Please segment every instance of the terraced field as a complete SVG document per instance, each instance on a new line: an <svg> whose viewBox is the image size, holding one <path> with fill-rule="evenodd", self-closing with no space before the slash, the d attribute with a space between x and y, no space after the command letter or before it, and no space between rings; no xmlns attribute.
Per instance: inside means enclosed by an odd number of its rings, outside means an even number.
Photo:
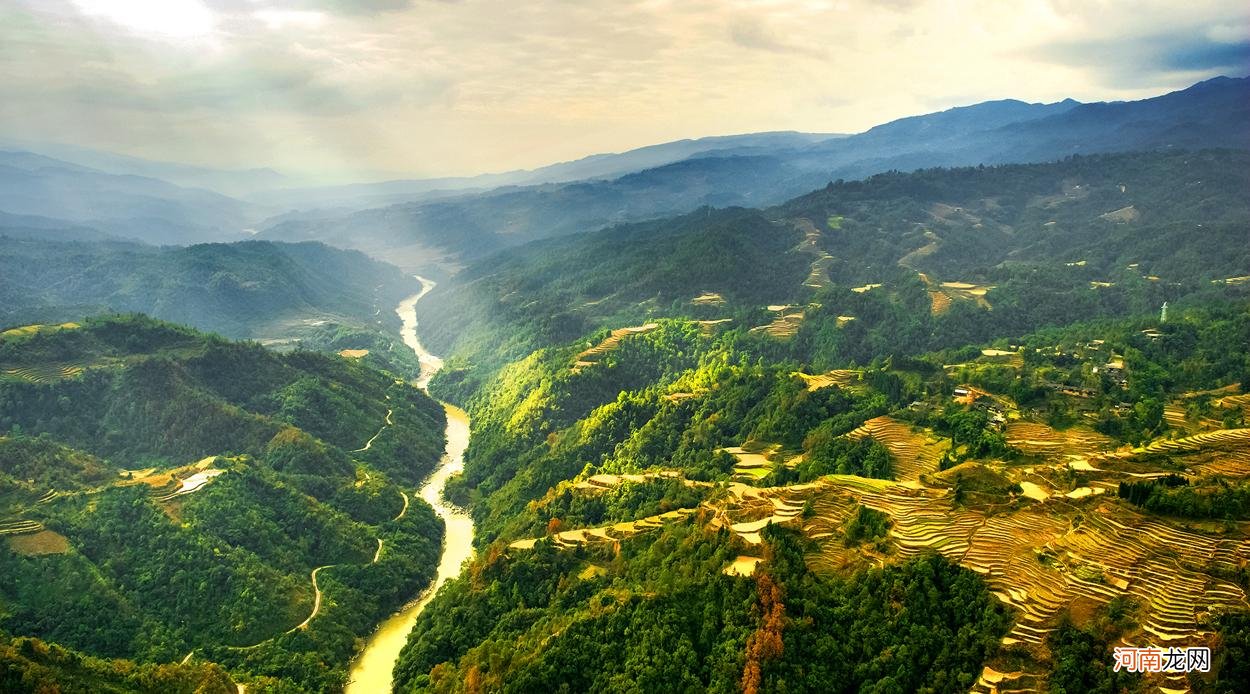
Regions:
<svg viewBox="0 0 1250 694"><path fill-rule="evenodd" d="M42 332L54 332L62 330L70 330L77 329L81 327L78 323L67 322L59 324L35 324L8 329L0 332L0 340L13 337L18 337L30 335Z"/></svg>
<svg viewBox="0 0 1250 694"><path fill-rule="evenodd" d="M1004 646L1018 644L1043 657L1045 638L1063 611L1072 610L1075 615L1084 614L1118 596L1128 596L1141 605L1141 628L1125 637L1126 646L1208 645L1211 635L1204 622L1214 610L1250 607L1243 589L1219 575L1250 560L1250 542L1243 537L1227 538L1185 530L1136 512L1116 501L1092 496L1078 502L1060 496L1046 503L1017 505L1011 513L992 512L956 505L947 491L831 476L820 481L816 490L807 492L816 514L802 526L807 537L820 543L820 549L809 556L809 565L816 571L837 571L849 561L839 533L858 503L887 514L893 523L889 537L894 549L891 561L934 550L982 575L997 598L1019 610L1017 621L1003 641ZM1003 685L1002 680L1034 681L1038 673L1021 672L1015 677L994 679L997 670L989 666L978 691L1011 690L1017 685ZM1184 690L1180 683L1161 680L1157 683ZM786 491L759 490L762 497Z"/></svg>
<svg viewBox="0 0 1250 694"><path fill-rule="evenodd" d="M726 487L727 495L715 501L705 502L702 507L708 520L708 526L713 529L727 528L737 537L750 546L761 544L760 531L769 524L789 524L797 526L801 519L804 498L802 493L815 489L815 485L797 485L762 489L739 483L732 483Z"/></svg>
<svg viewBox="0 0 1250 694"><path fill-rule="evenodd" d="M882 416L867 421L863 425L849 433L848 437L857 440L867 436L884 445L890 452L896 480L902 481L916 481L923 474L935 472L942 457L949 448L949 442L933 435L929 432L916 430L909 424L895 420L888 416Z"/></svg>
<svg viewBox="0 0 1250 694"><path fill-rule="evenodd" d="M1131 464L1144 455L1166 453L1173 461L1182 463L1195 472L1206 475L1219 475L1227 477L1250 477L1250 427L1209 431L1177 439L1159 439L1141 448L1118 452L1109 462Z"/></svg>
<svg viewBox="0 0 1250 694"><path fill-rule="evenodd" d="M1041 423L1022 421L1014 421L1006 424L1005 435L1009 445L1028 455L1056 458L1064 458L1073 462L1079 470L1079 461L1086 461L1114 447L1114 442L1109 438L1087 427L1077 426L1060 431Z"/></svg>
<svg viewBox="0 0 1250 694"><path fill-rule="evenodd" d="M1200 461L1224 461L1226 469L1250 477L1250 429L1231 429L1154 442L1139 449L1116 448L1113 441L1081 425L1061 431L1036 422L1013 422L1005 429L1010 444L1041 460L1028 465L985 461L979 467L992 477L1019 483L1024 493L1003 491L1000 499L965 493L962 502L936 469L948 443L929 432L888 417L877 417L850 434L855 438L872 437L889 449L899 480L881 480L834 474L810 483L763 488L737 481L708 486L709 497L698 507L600 527L562 530L549 535L558 548L571 548L593 543L611 543L679 521L704 523L710 529L728 529L741 544L740 554L722 569L727 575L751 576L761 558L761 530L775 523L800 530L814 545L806 560L813 571L833 573L866 563L880 565L935 551L981 575L999 600L1017 610L1015 623L1001 642L1005 649L988 662L973 692L1044 690L1047 636L1065 613L1080 623L1117 597L1130 599L1138 625L1123 636L1123 646L1210 646L1209 616L1222 610L1250 608L1245 589L1225 577L1250 564L1250 541L1243 529L1209 532L1184 527L1170 520L1144 514L1111 494L1119 480L1167 474L1142 467L1150 454L1163 451ZM884 542L850 547L843 541L846 525L860 505L884 513L892 523ZM589 494L624 482L676 476L675 470L640 475L594 475L576 484ZM766 452L728 448L747 469L771 469ZM1149 684L1166 690L1187 691L1184 680L1157 675ZM513 541L514 550L532 549L539 537ZM1072 471L1081 473L1089 486L1072 489ZM854 372L843 372L829 378L849 379Z"/></svg>
<svg viewBox="0 0 1250 694"><path fill-rule="evenodd" d="M988 349L982 349L980 361L986 361L992 363L1001 363L1018 369L1023 366L1023 354L1019 351L1012 350Z"/></svg>
<svg viewBox="0 0 1250 694"><path fill-rule="evenodd" d="M714 335L721 327L733 322L733 318L722 318L724 319L706 320L693 321L700 326L700 332L705 335Z"/></svg>
<svg viewBox="0 0 1250 694"><path fill-rule="evenodd" d="M1227 395L1215 401L1215 405L1221 409L1234 410L1239 410L1245 418L1250 419L1250 394L1242 394L1238 395Z"/></svg>
<svg viewBox="0 0 1250 694"><path fill-rule="evenodd" d="M1250 428L1236 428L1206 432L1173 440L1169 439L1159 439L1138 450L1142 452L1155 453L1161 452L1174 453L1182 453L1195 452L1207 449L1234 450L1245 450L1250 447Z"/></svg>
<svg viewBox="0 0 1250 694"><path fill-rule="evenodd" d="M809 276L804 282L804 286L820 289L830 285L828 269L833 260L833 256L821 248L819 244L822 235L820 229L816 227L810 219L802 218L794 220L795 227L804 234L804 239L796 249L814 255Z"/></svg>
<svg viewBox="0 0 1250 694"><path fill-rule="evenodd" d="M665 524L684 519L695 513L695 509L684 508L632 521L621 522L597 527L560 531L550 535L556 547L565 549L588 544L605 543L610 544L661 527ZM540 538L530 538L513 541L509 546L511 549L524 550L533 548Z"/></svg>
<svg viewBox="0 0 1250 694"><path fill-rule="evenodd" d="M737 460L733 469L734 478L746 481L757 480L766 476L774 469L775 465L768 457L776 452L776 447L772 447L758 451L747 451L740 447L728 447L720 450L734 456Z"/></svg>
<svg viewBox="0 0 1250 694"><path fill-rule="evenodd" d="M981 285L972 283L955 281L937 282L924 273L918 273L919 278L925 285L931 301L931 314L940 315L949 310L953 301L971 301L977 303L980 307L988 309L992 307L986 298L987 293L995 287L991 285Z"/></svg>
<svg viewBox="0 0 1250 694"><path fill-rule="evenodd" d="M23 534L36 533L44 530L44 525L39 522L31 520L9 520L0 522L0 536L20 535Z"/></svg>
<svg viewBox="0 0 1250 694"><path fill-rule="evenodd" d="M621 328L612 331L609 336L598 344L578 354L572 367L572 371L576 373L582 369L593 365L599 361L602 357L617 348L623 339L629 336L649 332L659 327L658 323L648 323L641 326Z"/></svg>
<svg viewBox="0 0 1250 694"><path fill-rule="evenodd" d="M83 372L84 368L81 364L42 364L31 366L0 366L0 376L6 379L36 383L49 383L76 377Z"/></svg>
<svg viewBox="0 0 1250 694"><path fill-rule="evenodd" d="M763 332L775 338L788 339L794 336L800 328L805 317L805 311L801 308L785 305L774 305L767 308L775 314L775 318L768 324L751 328L749 332Z"/></svg>
<svg viewBox="0 0 1250 694"><path fill-rule="evenodd" d="M949 311L952 304L952 300L948 294L940 290L931 289L926 291L930 298L932 315L941 315Z"/></svg>
<svg viewBox="0 0 1250 694"><path fill-rule="evenodd" d="M172 491L155 497L157 500L163 502L169 501L176 497L193 493L201 489L208 484L216 477L224 473L224 470L216 469L205 469L195 473L188 477L182 480L178 487Z"/></svg>
<svg viewBox="0 0 1250 694"><path fill-rule="evenodd" d="M726 303L722 295L718 293L705 291L690 301L690 304L704 306L721 306Z"/></svg>
<svg viewBox="0 0 1250 694"><path fill-rule="evenodd" d="M623 483L644 483L650 481L664 479L681 479L686 486L693 487L708 487L713 485L709 482L685 479L679 471L671 470L663 470L637 474L598 474L592 475L574 484L573 488L585 493L596 493L610 490Z"/></svg>
<svg viewBox="0 0 1250 694"><path fill-rule="evenodd" d="M834 385L853 390L863 390L867 389L861 382L862 371L842 369L814 375L799 372L795 373L806 382L808 391L813 391Z"/></svg>

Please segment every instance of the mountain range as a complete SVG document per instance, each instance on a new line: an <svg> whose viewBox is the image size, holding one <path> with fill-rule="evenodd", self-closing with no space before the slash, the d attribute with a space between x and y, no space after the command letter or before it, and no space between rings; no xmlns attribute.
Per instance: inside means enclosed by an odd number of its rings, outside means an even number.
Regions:
<svg viewBox="0 0 1250 694"><path fill-rule="evenodd" d="M490 252L536 239L596 229L611 224L681 214L702 206L769 206L836 180L858 178L884 171L973 164L1048 161L1075 154L1167 148L1250 148L1250 78L1220 77L1175 92L1139 101L1082 104L1070 99L1048 104L1000 100L895 120L854 135L777 132L683 140L611 154L600 154L536 169L472 177L390 181L300 189L291 178L270 170L224 171L145 160L65 146L0 151L0 235L21 236L45 228L80 239L89 229L110 237L169 244L238 240L250 236L283 241L315 240L361 250L408 267L453 269Z"/></svg>
<svg viewBox="0 0 1250 694"><path fill-rule="evenodd" d="M262 237L277 240L316 240L360 249L408 266L457 263L530 240L596 229L611 224L680 214L702 206L770 206L837 179L859 178L883 171L977 164L1051 161L1075 154L1153 149L1250 148L1250 79L1217 78L1160 97L1130 102L1081 104L1071 100L1050 104L995 101L894 121L859 134L796 145L706 151L682 160L609 179L506 188L449 199L402 204L311 219L284 220L259 232Z"/></svg>

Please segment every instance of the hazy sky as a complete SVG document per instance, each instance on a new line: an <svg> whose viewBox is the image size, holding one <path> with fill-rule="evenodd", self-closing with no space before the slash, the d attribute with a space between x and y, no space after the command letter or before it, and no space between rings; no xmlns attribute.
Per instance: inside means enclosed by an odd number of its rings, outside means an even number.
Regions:
<svg viewBox="0 0 1250 694"><path fill-rule="evenodd" d="M458 0L0 0L0 137L69 143L153 158L227 167L272 166L287 171L342 175L432 175L473 173L531 166L685 137L769 130L855 132L890 119L993 98L1015 97L1032 101L1124 99L1163 93L1213 75L1250 73L1250 4L1242 0L755 0Z"/></svg>

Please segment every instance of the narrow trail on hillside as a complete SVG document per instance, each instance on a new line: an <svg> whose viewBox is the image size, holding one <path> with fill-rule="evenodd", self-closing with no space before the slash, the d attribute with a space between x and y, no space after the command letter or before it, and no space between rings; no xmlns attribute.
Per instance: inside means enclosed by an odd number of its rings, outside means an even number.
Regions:
<svg viewBox="0 0 1250 694"><path fill-rule="evenodd" d="M351 452L361 452L369 450L378 437L389 427L393 424L392 420L393 410L392 408L388 408L383 425L374 436L369 439L363 447L354 450ZM390 399L388 395L386 399Z"/></svg>
<svg viewBox="0 0 1250 694"><path fill-rule="evenodd" d="M310 574L312 586L314 590L314 604L310 615L302 622L298 625L284 632L289 634L306 627L317 615L320 609L322 601L322 592L317 581L317 575L323 570L337 565L325 565L314 568Z"/></svg>
<svg viewBox="0 0 1250 694"><path fill-rule="evenodd" d="M404 517L409 507L410 502L409 498L405 491L400 490L400 493L403 499L403 506L399 514L392 519L393 521L397 521Z"/></svg>

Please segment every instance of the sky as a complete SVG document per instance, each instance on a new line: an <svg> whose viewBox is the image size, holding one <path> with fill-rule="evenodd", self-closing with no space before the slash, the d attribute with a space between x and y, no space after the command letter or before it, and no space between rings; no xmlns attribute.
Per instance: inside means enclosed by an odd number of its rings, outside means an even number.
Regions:
<svg viewBox="0 0 1250 694"><path fill-rule="evenodd" d="M1232 0L508 0L0 0L0 136L11 141L57 142L162 160L225 168L267 167L326 180L459 175L524 168L688 137L763 131L856 132L895 118L998 98L1032 101L1136 99L1175 90L1212 76L1250 74L1250 2Z"/></svg>

